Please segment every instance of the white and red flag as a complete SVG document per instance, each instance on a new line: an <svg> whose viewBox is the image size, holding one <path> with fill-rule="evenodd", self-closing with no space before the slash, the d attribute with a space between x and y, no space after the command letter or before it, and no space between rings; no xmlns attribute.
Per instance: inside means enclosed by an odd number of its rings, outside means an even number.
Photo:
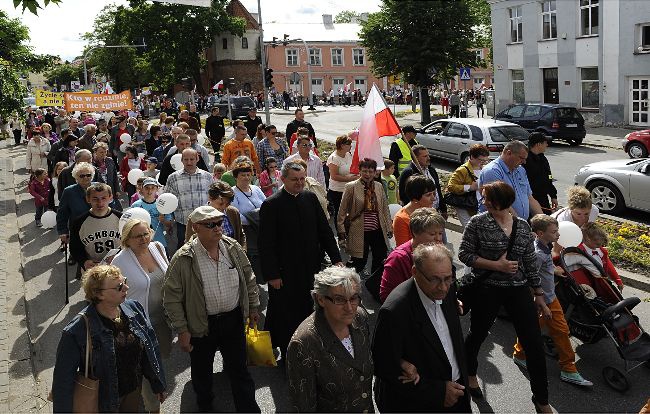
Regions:
<svg viewBox="0 0 650 414"><path fill-rule="evenodd" d="M105 83L105 87L102 93L105 94L113 94L115 93L109 82L108 81Z"/></svg>
<svg viewBox="0 0 650 414"><path fill-rule="evenodd" d="M217 90L222 89L224 84L223 80L221 80L215 84L212 88L213 90Z"/></svg>
<svg viewBox="0 0 650 414"><path fill-rule="evenodd" d="M350 85L351 87L352 83L351 81L350 83L346 84L344 88L344 91L347 92L350 90Z"/></svg>
<svg viewBox="0 0 650 414"><path fill-rule="evenodd" d="M383 169L383 158L381 148L380 138L386 136L393 136L401 133L400 128L393 114L390 110L383 97L374 83L365 105L363 115L360 125L351 167L350 171L355 174L359 172L359 161L365 158L374 159L377 163L379 169Z"/></svg>

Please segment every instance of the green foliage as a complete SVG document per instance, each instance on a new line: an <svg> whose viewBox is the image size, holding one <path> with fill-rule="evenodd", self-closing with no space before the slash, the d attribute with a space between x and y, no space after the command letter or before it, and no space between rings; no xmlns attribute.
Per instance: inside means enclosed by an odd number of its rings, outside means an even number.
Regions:
<svg viewBox="0 0 650 414"><path fill-rule="evenodd" d="M23 98L28 92L20 80L21 75L31 72L41 72L55 57L34 54L30 46L28 46L29 36L27 27L23 25L19 19L10 19L6 13L0 10L0 115L7 118L13 111L20 110L23 105Z"/></svg>
<svg viewBox="0 0 650 414"><path fill-rule="evenodd" d="M60 85L66 85L69 87L71 81L81 81L83 74L82 68L68 63L65 63L55 66L47 72L45 76L46 83L51 86Z"/></svg>
<svg viewBox="0 0 650 414"><path fill-rule="evenodd" d="M37 15L37 10L47 6L51 3L54 4L61 4L62 0L43 0L43 6L41 6L38 0L13 0L14 5L15 9L22 5L23 14L27 10L28 10L35 15Z"/></svg>
<svg viewBox="0 0 650 414"><path fill-rule="evenodd" d="M475 47L492 47L491 18L491 10L487 0L474 0L467 3L470 12L474 17L476 21L476 25L474 28L475 35L474 42Z"/></svg>
<svg viewBox="0 0 650 414"><path fill-rule="evenodd" d="M472 66L475 62L475 54L469 50L474 44L474 28L478 22L468 6L473 0L445 1L384 0L380 12L370 14L368 21L362 24L361 37L362 43L367 49L373 72L378 78L398 73L403 75L406 82L422 87L433 85L448 78L451 73L455 73L457 67Z"/></svg>
<svg viewBox="0 0 650 414"><path fill-rule="evenodd" d="M112 81L116 90L128 89L144 85L151 84L160 89L167 89L184 77L193 77L200 89L200 71L205 68L207 62L203 52L210 47L218 34L226 32L242 35L246 24L243 19L229 16L224 8L228 0L214 0L211 8L194 7L156 2L152 4L142 0L131 0L129 7L111 5L104 8L94 21L94 31L83 36L90 43L87 49L101 45L138 45L143 39L147 46L146 50L131 48L96 48L89 56L89 66L98 74L108 76Z"/></svg>
<svg viewBox="0 0 650 414"><path fill-rule="evenodd" d="M338 24L341 23L351 23L354 19L358 19L360 15L360 13L358 13L352 10L345 10L340 12L335 16L335 17L333 22Z"/></svg>

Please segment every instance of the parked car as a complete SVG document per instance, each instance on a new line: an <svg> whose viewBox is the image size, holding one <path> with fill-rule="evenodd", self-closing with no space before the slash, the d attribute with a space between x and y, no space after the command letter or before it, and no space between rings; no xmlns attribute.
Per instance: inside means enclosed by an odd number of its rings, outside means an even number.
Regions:
<svg viewBox="0 0 650 414"><path fill-rule="evenodd" d="M591 193L593 202L602 213L618 214L629 208L650 212L650 163L650 159L623 159L598 162L586 165L580 168L574 179L575 183L586 187Z"/></svg>
<svg viewBox="0 0 650 414"><path fill-rule="evenodd" d="M230 99L232 111L232 115L233 119L242 118L247 116L249 110L256 107L256 105L252 98L247 96L242 97L240 96L231 96ZM229 116L228 115L228 100L227 96L222 96L216 105L220 110L220 114L225 117Z"/></svg>
<svg viewBox="0 0 650 414"><path fill-rule="evenodd" d="M575 107L553 104L515 104L496 115L496 119L508 121L520 125L530 132L541 132L545 134L550 141L557 140L562 140L566 141L573 146L580 145L583 141L586 135L585 124L584 119L580 113Z"/></svg>
<svg viewBox="0 0 650 414"><path fill-rule="evenodd" d="M637 131L627 134L622 141L623 148L630 158L647 158L650 152L650 129L648 130Z"/></svg>
<svg viewBox="0 0 650 414"><path fill-rule="evenodd" d="M453 118L437 120L419 130L416 136L416 140L427 148L431 156L462 163L466 162L469 157L469 148L474 144L484 144L490 151L490 158L494 159L499 156L506 143L513 140L528 141L529 133L519 125L507 122L480 118Z"/></svg>

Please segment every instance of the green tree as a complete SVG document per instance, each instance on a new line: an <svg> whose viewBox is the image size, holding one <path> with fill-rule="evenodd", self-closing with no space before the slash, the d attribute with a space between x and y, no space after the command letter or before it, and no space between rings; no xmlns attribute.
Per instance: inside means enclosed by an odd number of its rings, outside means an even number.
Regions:
<svg viewBox="0 0 650 414"><path fill-rule="evenodd" d="M0 10L0 116L8 117L15 111L21 111L23 104L23 97L28 93L20 79L22 74L26 74L30 72L41 72L49 63L56 58L52 56L34 54L32 48L28 45L29 39L28 28L22 24L19 19L10 19L6 13Z"/></svg>
<svg viewBox="0 0 650 414"><path fill-rule="evenodd" d="M15 9L22 5L23 14L26 9L37 16L37 10L49 5L50 3L55 4L60 4L62 0L43 0L43 7L38 0L13 0L14 5Z"/></svg>
<svg viewBox="0 0 650 414"><path fill-rule="evenodd" d="M370 14L368 21L362 23L360 36L372 63L372 72L380 77L401 73L406 81L422 89L421 110L421 123L430 123L430 101L426 88L447 79L450 73L463 66L472 66L475 62L475 54L469 50L473 45L474 33L473 28L477 23L474 15L469 12L468 3L474 0L444 1L384 0L380 11Z"/></svg>
<svg viewBox="0 0 650 414"><path fill-rule="evenodd" d="M69 63L66 63L55 66L47 72L46 71L45 77L46 83L51 86L60 85L66 85L69 87L71 81L80 81L82 77L82 68L76 66Z"/></svg>
<svg viewBox="0 0 650 414"><path fill-rule="evenodd" d="M350 23L354 20L359 18L360 17L360 13L358 13L352 10L345 10L340 12L336 15L334 19L334 23Z"/></svg>
<svg viewBox="0 0 650 414"><path fill-rule="evenodd" d="M104 45L140 44L143 40L147 46L145 50L133 48L98 48L89 55L89 63L96 73L108 76L118 89L125 89L153 83L156 88L168 89L184 77L193 77L200 92L204 92L200 79L201 70L206 68L205 50L211 47L217 35L224 32L243 35L245 24L243 19L230 16L225 10L226 0L213 0L211 8L195 7L156 2L152 4L142 0L131 0L129 7L121 6L108 6L96 18L93 31L83 37L89 41L88 48Z"/></svg>

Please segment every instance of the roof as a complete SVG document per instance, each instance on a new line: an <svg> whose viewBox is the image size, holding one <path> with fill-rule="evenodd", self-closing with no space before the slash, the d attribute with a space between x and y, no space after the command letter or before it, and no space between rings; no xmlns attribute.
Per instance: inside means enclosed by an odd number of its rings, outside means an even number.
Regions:
<svg viewBox="0 0 650 414"><path fill-rule="evenodd" d="M496 120L489 118L443 118L432 122L441 121L449 121L467 125L471 125L481 127L506 126L519 126L511 122L504 121L500 120Z"/></svg>
<svg viewBox="0 0 650 414"><path fill-rule="evenodd" d="M264 42L271 42L274 36L282 41L284 34L288 34L291 39L301 38L308 42L359 42L360 38L359 33L361 29L361 25L354 23L345 23L337 24L333 23L327 25L322 22L317 22L313 23L263 23L264 37Z"/></svg>

